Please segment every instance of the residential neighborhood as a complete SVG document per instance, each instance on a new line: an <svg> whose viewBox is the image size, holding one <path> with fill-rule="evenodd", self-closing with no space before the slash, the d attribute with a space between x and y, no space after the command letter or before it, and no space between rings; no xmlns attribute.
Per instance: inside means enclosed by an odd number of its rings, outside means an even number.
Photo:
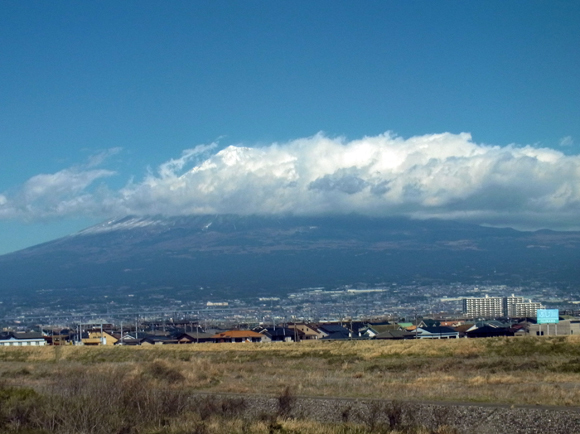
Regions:
<svg viewBox="0 0 580 434"><path fill-rule="evenodd" d="M190 344L296 342L312 340L371 340L440 339L487 338L510 336L521 337L562 336L580 334L580 318L559 317L558 322L553 324L538 324L536 319L531 317L497 320L479 320L475 321L463 318L451 320L441 320L430 318L421 318L414 322L378 320L380 321L311 322L256 325L250 328L248 324L240 324L236 328L224 329L216 327L206 328L199 324L189 325L166 323L161 329L158 324L141 324L136 327L123 327L113 324L76 325L68 328L41 328L25 331L5 330L0 333L0 346L34 346L57 345L109 346L126 345L177 345Z"/></svg>

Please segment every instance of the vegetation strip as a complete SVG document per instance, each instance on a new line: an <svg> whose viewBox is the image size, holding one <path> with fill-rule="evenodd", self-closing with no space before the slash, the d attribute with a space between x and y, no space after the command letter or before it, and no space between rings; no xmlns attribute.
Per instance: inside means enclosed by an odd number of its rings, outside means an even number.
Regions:
<svg viewBox="0 0 580 434"><path fill-rule="evenodd" d="M315 342L269 344L206 344L139 347L66 347L0 348L0 432L41 433L120 433L159 434L247 432L324 433L418 432L457 433L476 428L478 433L576 432L580 417L577 404L580 400L580 337L561 338L501 338L469 340L391 342L379 341Z"/></svg>

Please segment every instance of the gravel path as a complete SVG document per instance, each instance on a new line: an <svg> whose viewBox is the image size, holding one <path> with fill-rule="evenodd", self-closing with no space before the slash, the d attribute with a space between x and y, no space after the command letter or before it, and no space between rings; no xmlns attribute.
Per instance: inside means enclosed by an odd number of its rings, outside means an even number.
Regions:
<svg viewBox="0 0 580 434"><path fill-rule="evenodd" d="M244 414L250 417L260 417L270 414L278 414L285 417L310 419L322 422L338 422L347 421L374 426L382 424L394 428L400 428L410 425L422 425L432 429L445 425L456 428L460 433L495 434L563 434L580 433L580 408L574 407L528 406L513 406L498 404L457 403L449 402L419 402L364 399L294 396L287 397L281 404L279 397L235 394L212 394L198 393L201 399L243 399L244 407Z"/></svg>

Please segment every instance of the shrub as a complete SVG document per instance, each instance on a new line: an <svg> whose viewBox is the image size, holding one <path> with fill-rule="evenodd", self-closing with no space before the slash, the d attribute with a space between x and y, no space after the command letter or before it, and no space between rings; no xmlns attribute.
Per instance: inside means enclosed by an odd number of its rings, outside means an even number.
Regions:
<svg viewBox="0 0 580 434"><path fill-rule="evenodd" d="M170 366L165 362L160 360L156 360L151 363L145 368L144 374L152 379L173 384L184 380L184 375L175 368Z"/></svg>
<svg viewBox="0 0 580 434"><path fill-rule="evenodd" d="M279 417L285 418L289 417L294 407L296 402L296 398L292 392L289 386L287 386L280 395L277 400L278 405L278 409L277 413Z"/></svg>
<svg viewBox="0 0 580 434"><path fill-rule="evenodd" d="M35 406L38 404L39 396L33 389L8 387L4 385L0 385L0 428L5 428L9 426L16 427L26 426L30 423L31 413Z"/></svg>

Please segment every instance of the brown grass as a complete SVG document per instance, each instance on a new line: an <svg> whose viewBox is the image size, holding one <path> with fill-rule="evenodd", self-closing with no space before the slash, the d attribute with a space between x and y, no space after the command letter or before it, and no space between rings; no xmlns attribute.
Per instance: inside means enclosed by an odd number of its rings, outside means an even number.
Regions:
<svg viewBox="0 0 580 434"><path fill-rule="evenodd" d="M376 341L312 342L268 344L216 344L126 347L0 348L0 376L8 383L40 388L53 381L57 372L81 369L93 372L109 372L122 365L126 376L185 390L276 395L289 386L296 394L310 396L369 397L389 399L493 402L518 404L572 405L580 401L580 337L563 338L528 338L425 341Z"/></svg>

